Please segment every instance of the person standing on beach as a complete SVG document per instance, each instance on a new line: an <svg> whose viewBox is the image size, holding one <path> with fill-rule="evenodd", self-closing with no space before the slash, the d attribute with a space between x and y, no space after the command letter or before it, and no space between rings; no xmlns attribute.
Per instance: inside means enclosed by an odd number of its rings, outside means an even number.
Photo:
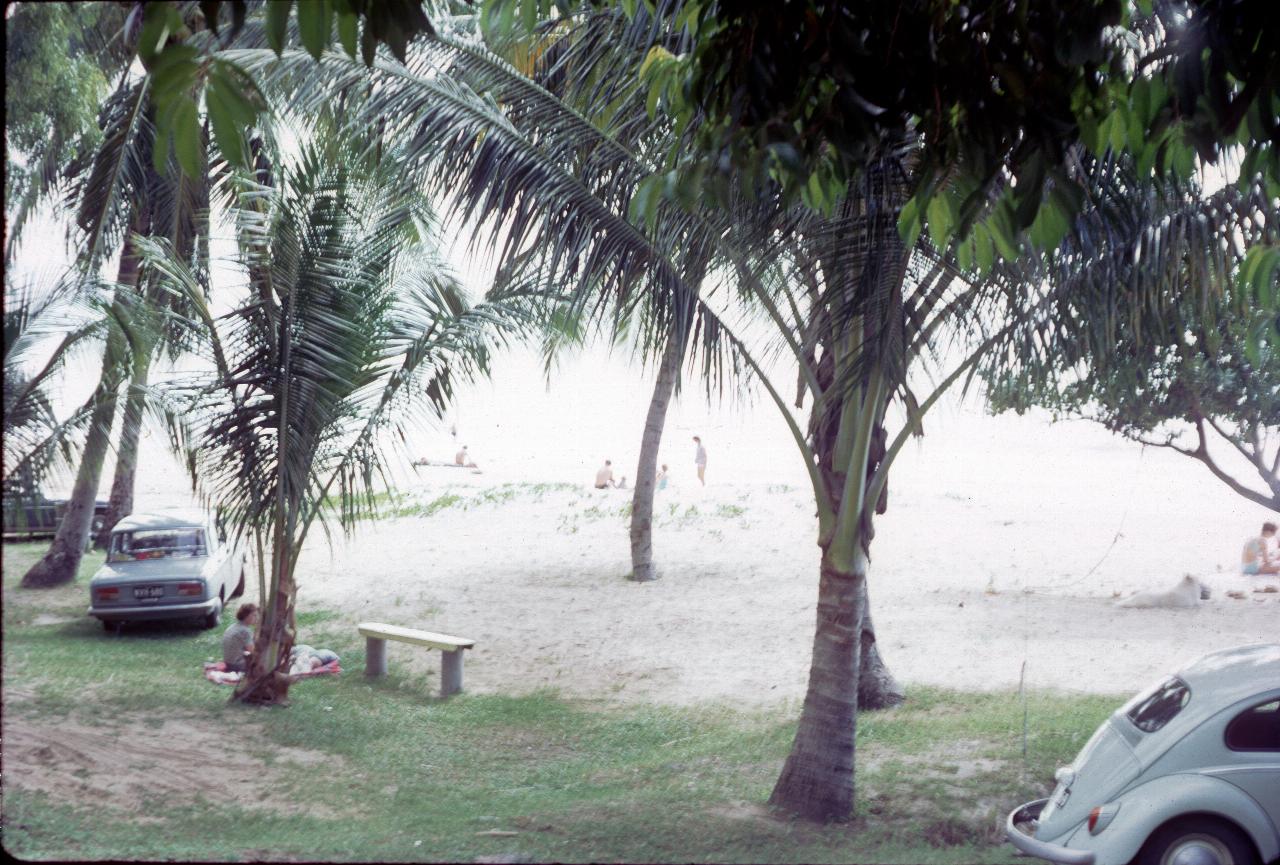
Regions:
<svg viewBox="0 0 1280 865"><path fill-rule="evenodd" d="M1280 574L1280 558L1273 557L1271 547L1277 531L1277 526L1273 523L1267 522L1262 525L1261 535L1250 539L1245 543L1242 553L1242 572L1247 575L1272 574Z"/></svg>
<svg viewBox="0 0 1280 865"><path fill-rule="evenodd" d="M656 475L655 480L657 490L665 490L668 483L668 464L662 464L661 469Z"/></svg>
<svg viewBox="0 0 1280 865"><path fill-rule="evenodd" d="M693 436L693 440L697 447L696 451L695 460L698 478L701 484L705 487L705 472L707 461L707 453L699 436Z"/></svg>
<svg viewBox="0 0 1280 865"><path fill-rule="evenodd" d="M605 489L615 485L613 476L613 472L610 460L606 459L603 466L597 472L595 480L595 489Z"/></svg>

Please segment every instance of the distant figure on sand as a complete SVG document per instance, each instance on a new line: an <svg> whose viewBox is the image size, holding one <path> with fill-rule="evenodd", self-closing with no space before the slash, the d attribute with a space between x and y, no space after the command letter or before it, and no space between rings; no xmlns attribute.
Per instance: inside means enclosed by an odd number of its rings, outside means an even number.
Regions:
<svg viewBox="0 0 1280 865"><path fill-rule="evenodd" d="M1250 539L1245 543L1242 553L1242 572L1247 575L1272 574L1280 574L1280 559L1273 555L1272 546L1278 527L1272 522L1265 522L1262 527L1261 535Z"/></svg>
<svg viewBox="0 0 1280 865"><path fill-rule="evenodd" d="M667 464L663 464L655 479L657 489L662 490L666 489L668 482L668 474L669 470Z"/></svg>
<svg viewBox="0 0 1280 865"><path fill-rule="evenodd" d="M697 446L695 458L695 462L697 469L697 475L701 484L705 487L705 472L707 461L707 453L699 436L693 436L693 440Z"/></svg>
<svg viewBox="0 0 1280 865"><path fill-rule="evenodd" d="M455 465L471 468L477 468L476 464L470 459L468 452L468 448L465 444L455 455Z"/></svg>
<svg viewBox="0 0 1280 865"><path fill-rule="evenodd" d="M595 489L605 489L616 485L614 481L611 461L606 459L603 466L597 472L595 480Z"/></svg>

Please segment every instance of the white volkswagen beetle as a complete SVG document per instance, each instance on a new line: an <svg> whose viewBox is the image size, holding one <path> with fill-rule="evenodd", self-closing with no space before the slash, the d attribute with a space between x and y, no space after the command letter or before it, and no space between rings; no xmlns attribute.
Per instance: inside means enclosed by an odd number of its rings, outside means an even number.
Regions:
<svg viewBox="0 0 1280 865"><path fill-rule="evenodd" d="M94 574L89 585L91 604L87 614L98 618L107 630L124 621L200 618L206 628L218 625L224 604L244 592L246 555L226 540L206 514L198 511L175 510L155 513L133 514L121 520L113 530L106 563Z"/></svg>
<svg viewBox="0 0 1280 865"><path fill-rule="evenodd" d="M1071 765L1058 770L1052 796L1024 804L1008 816L1006 836L1023 853L1065 865L1105 865L1134 862L1146 865L1236 865L1276 861L1280 856L1280 644L1254 644L1211 653L1130 700L1096 731Z"/></svg>

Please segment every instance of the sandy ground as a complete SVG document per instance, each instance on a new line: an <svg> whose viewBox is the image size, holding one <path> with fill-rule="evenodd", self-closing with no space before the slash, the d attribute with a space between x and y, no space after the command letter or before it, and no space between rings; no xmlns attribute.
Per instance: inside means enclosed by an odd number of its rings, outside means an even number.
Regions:
<svg viewBox="0 0 1280 865"><path fill-rule="evenodd" d="M627 490L543 488L440 468L425 470L418 502L459 499L429 516L409 516L370 525L332 550L312 545L301 564L301 606L337 610L351 619L381 621L470 637L478 642L467 661L467 687L474 692L518 693L549 686L571 696L629 701L767 703L803 698L813 634L818 555L811 501L802 488L744 484L668 489L658 496L655 536L662 578L650 584L628 583ZM980 689L1016 688L1023 675L1029 687L1125 693L1145 685L1180 661L1231 644L1274 640L1280 631L1280 579L1215 572L1197 574L1213 589L1213 598L1190 611L1117 609L1114 595L1176 583L1182 572L1061 574L1050 570L1023 576L996 573L1008 550L989 551L986 558L958 544L920 547L899 530L914 510L908 499L902 516L882 530L873 550L871 589L875 619L887 662L904 683ZM392 646L391 663L434 672L438 659L407 646Z"/></svg>
<svg viewBox="0 0 1280 865"><path fill-rule="evenodd" d="M312 531L298 574L300 608L337 610L350 625L367 619L455 634L478 641L467 661L466 686L477 693L518 693L550 686L569 696L628 701L775 703L802 699L811 655L818 563L813 502L798 455L776 416L765 410L710 412L694 393L669 419L660 460L672 466L672 486L658 495L654 547L663 578L645 586L629 582L628 491L590 488L601 453L610 455L619 474L634 474L634 454L618 443L634 444L647 398L632 378L573 379L579 388L549 392L516 374L473 394L457 440L444 428L414 444L415 454L446 461L466 441L484 474L443 466L402 473L397 485L422 504L457 497L432 514L369 523L329 547L322 531ZM1280 580L1238 574L1239 546L1272 512L1247 502L1212 479L1204 467L1166 450L1140 448L1086 422L1049 424L1043 416L993 418L956 401L932 411L923 442L909 444L892 470L888 512L876 522L869 588L884 657L903 683L986 689L1028 687L1130 693L1198 654L1233 644L1280 639L1280 594L1258 592ZM136 509L189 504L182 473L153 433L144 440ZM1214 588L1213 598L1194 610L1117 609L1113 601L1138 590L1171 587L1188 572ZM603 426L578 425L573 405L598 391L616 394L620 411L594 416ZM389 662L438 675L437 655L397 644ZM705 489L694 478L691 433L702 433L712 457ZM476 418L485 405L493 416L482 425Z"/></svg>

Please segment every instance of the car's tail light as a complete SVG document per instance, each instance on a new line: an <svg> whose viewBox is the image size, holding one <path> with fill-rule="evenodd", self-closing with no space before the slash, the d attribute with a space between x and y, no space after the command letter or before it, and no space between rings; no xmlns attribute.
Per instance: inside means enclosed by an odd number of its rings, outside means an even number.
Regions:
<svg viewBox="0 0 1280 865"><path fill-rule="evenodd" d="M1094 807L1089 813L1087 823L1089 833L1095 835L1106 829L1118 812L1120 807L1118 803L1111 803L1106 805Z"/></svg>
<svg viewBox="0 0 1280 865"><path fill-rule="evenodd" d="M177 587L177 594L180 596L198 596L203 594L203 584L198 582L189 582L187 583L179 583Z"/></svg>
<svg viewBox="0 0 1280 865"><path fill-rule="evenodd" d="M101 587L94 590L95 598L100 601L111 601L118 600L120 591L119 587Z"/></svg>

